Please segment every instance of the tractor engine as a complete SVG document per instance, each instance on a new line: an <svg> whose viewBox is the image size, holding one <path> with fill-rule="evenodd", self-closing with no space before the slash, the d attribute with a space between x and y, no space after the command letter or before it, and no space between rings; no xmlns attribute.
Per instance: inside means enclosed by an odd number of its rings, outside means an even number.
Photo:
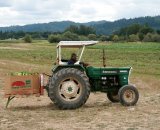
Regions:
<svg viewBox="0 0 160 130"><path fill-rule="evenodd" d="M116 76L112 76L108 77L107 76L103 76L102 78L101 76L101 85L105 87L113 86L117 86L118 84L118 78Z"/></svg>
<svg viewBox="0 0 160 130"><path fill-rule="evenodd" d="M87 70L87 74L90 80L91 86L94 88L91 90L96 91L100 91L104 92L113 91L119 90L120 87L124 85L128 84L128 78L130 69L129 67L127 68L104 68L92 67L88 67Z"/></svg>

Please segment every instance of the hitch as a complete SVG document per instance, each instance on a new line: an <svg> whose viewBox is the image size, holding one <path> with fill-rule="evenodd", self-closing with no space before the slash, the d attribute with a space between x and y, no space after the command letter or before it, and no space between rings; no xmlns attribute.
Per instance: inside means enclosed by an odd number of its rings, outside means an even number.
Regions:
<svg viewBox="0 0 160 130"><path fill-rule="evenodd" d="M15 96L9 96L7 101L5 109L6 107L6 110L11 100L15 98Z"/></svg>

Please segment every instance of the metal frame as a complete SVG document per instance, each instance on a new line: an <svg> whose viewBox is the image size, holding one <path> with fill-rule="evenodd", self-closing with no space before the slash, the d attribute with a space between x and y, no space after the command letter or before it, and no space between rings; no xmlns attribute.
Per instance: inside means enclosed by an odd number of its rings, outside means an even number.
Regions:
<svg viewBox="0 0 160 130"><path fill-rule="evenodd" d="M67 63L65 62L60 61L62 60L61 51L61 47L66 47L66 48L68 47L75 48L73 47L77 48L81 48L82 46L82 48L78 61L74 64L77 65L80 63L80 62L82 58L82 56L84 52L85 46L90 46L95 44L99 42L97 41L61 41L57 46L57 56L58 64L61 65L67 65Z"/></svg>
<svg viewBox="0 0 160 130"><path fill-rule="evenodd" d="M83 45L83 47L81 53L79 57L79 60L74 64L79 64L81 60L85 47L85 45Z"/></svg>

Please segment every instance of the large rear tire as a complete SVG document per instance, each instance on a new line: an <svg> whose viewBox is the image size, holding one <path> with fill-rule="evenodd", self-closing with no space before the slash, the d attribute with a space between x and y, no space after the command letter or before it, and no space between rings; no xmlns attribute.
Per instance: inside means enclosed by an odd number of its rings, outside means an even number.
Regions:
<svg viewBox="0 0 160 130"><path fill-rule="evenodd" d="M139 94L137 89L135 89L137 88L131 85L126 85L122 87L121 87L118 93L120 101L121 104L125 106L134 106L137 102L139 98Z"/></svg>
<svg viewBox="0 0 160 130"><path fill-rule="evenodd" d="M57 72L51 79L51 81L49 87L49 95L50 99L54 102L57 107L61 109L75 109L81 107L87 100L89 96L90 92L90 86L88 78L83 72L77 69L71 68L66 68Z"/></svg>

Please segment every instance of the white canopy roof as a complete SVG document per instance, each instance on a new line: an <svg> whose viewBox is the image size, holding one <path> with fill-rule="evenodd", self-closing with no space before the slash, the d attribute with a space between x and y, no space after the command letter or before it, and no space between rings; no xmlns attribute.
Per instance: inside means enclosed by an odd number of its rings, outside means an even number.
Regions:
<svg viewBox="0 0 160 130"><path fill-rule="evenodd" d="M58 48L59 46L66 47L80 47L85 45L86 46L94 45L95 44L99 42L97 41L60 41L57 46Z"/></svg>

